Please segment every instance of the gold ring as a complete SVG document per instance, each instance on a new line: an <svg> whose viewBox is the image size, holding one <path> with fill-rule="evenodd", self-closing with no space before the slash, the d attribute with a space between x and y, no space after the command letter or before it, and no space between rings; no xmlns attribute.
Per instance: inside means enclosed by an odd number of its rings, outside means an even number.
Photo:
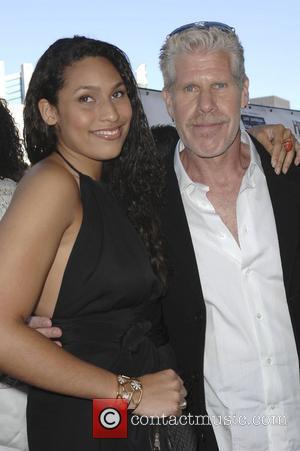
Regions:
<svg viewBox="0 0 300 451"><path fill-rule="evenodd" d="M180 407L183 411L187 406L187 403L185 399L180 405Z"/></svg>

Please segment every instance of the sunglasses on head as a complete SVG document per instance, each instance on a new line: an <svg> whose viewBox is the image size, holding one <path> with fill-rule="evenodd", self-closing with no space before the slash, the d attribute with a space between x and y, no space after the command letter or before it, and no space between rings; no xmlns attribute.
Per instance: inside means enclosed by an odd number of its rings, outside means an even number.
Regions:
<svg viewBox="0 0 300 451"><path fill-rule="evenodd" d="M194 28L199 29L208 29L212 27L218 28L219 29L224 32L231 33L235 33L235 29L232 27L226 24L218 22L204 21L199 21L197 22L191 23L183 25L177 28L171 32L168 36L168 38L173 36L184 31Z"/></svg>

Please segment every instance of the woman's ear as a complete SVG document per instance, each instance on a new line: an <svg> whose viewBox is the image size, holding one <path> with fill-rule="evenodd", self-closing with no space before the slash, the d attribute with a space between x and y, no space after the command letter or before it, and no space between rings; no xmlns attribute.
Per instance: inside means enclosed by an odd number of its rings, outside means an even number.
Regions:
<svg viewBox="0 0 300 451"><path fill-rule="evenodd" d="M40 113L45 123L50 126L56 125L57 121L57 112L56 108L52 105L51 105L47 99L43 98L39 100L38 105Z"/></svg>

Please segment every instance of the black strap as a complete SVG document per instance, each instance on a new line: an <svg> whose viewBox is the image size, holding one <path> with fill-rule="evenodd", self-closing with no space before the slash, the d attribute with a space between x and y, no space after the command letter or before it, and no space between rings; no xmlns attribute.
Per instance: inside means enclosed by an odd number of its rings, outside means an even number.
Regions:
<svg viewBox="0 0 300 451"><path fill-rule="evenodd" d="M60 152L61 151L56 150L56 151L60 156L67 164L67 165L79 175L82 175L82 173L75 168Z"/></svg>

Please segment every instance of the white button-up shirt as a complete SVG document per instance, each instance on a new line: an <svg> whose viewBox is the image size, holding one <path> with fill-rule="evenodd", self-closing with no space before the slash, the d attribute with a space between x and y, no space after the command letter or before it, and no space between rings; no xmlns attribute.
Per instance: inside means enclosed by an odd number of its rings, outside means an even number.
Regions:
<svg viewBox="0 0 300 451"><path fill-rule="evenodd" d="M210 187L192 181L184 170L179 154L184 147L179 141L175 155L174 164L193 243L206 306L207 320L204 365L206 407L211 420L220 450L291 451L300 450L300 397L299 362L285 293L275 220L265 177L261 165L260 158L246 132L242 132L242 140L250 147L250 164L243 177L237 200L237 218L239 246L206 196Z"/></svg>

